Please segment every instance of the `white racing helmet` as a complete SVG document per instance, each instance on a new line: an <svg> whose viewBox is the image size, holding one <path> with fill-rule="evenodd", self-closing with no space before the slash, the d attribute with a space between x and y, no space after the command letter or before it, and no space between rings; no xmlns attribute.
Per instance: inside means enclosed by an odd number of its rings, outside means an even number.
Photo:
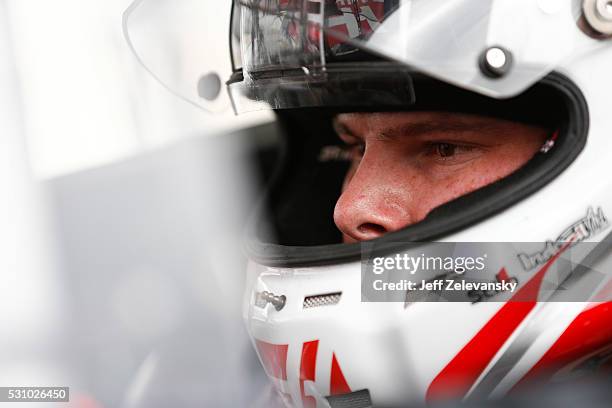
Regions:
<svg viewBox="0 0 612 408"><path fill-rule="evenodd" d="M126 37L142 64L170 90L212 114L231 104L235 112L272 108L286 133L282 163L251 222L246 245L249 261L244 313L247 329L264 367L287 407L391 406L440 400L500 397L541 381L562 381L597 372L612 360L612 224L612 163L605 154L612 150L612 116L610 109L612 58L612 0L238 0L233 2L137 0L124 15ZM433 209L424 220L367 242L345 244L333 222L333 210L348 168L330 121L339 112L433 111L476 113L547 127L552 135L532 159L508 177ZM205 86L211 71L223 75L229 70L226 89L215 100ZM187 33L183 63L177 63L178 50L163 39L178 32ZM215 28L230 26L230 54L222 61L217 45L227 43L227 30L213 35ZM419 260L406 275L401 260ZM407 283L411 280L431 285L419 291ZM468 258L487 265L474 269L465 264ZM431 259L451 262L425 267Z"/></svg>

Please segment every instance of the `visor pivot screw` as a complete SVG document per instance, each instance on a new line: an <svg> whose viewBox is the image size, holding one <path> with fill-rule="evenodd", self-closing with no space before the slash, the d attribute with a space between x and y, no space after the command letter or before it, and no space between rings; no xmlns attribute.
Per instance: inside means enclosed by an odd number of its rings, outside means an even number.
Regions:
<svg viewBox="0 0 612 408"><path fill-rule="evenodd" d="M268 291L264 291L259 294L259 299L266 304L268 303L272 304L277 311L282 310L285 305L286 301L286 296L282 295L278 296Z"/></svg>
<svg viewBox="0 0 612 408"><path fill-rule="evenodd" d="M604 37L612 36L612 0L584 0L582 5L584 18L590 27L591 28Z"/></svg>
<svg viewBox="0 0 612 408"><path fill-rule="evenodd" d="M202 98L208 101L214 101L219 95L221 91L221 80L218 74L214 72L210 72L200 78L197 85L198 95Z"/></svg>
<svg viewBox="0 0 612 408"><path fill-rule="evenodd" d="M512 56L510 52L502 47L498 46L491 46L482 52L479 63L482 73L491 78L500 78L506 75L510 70L512 63Z"/></svg>

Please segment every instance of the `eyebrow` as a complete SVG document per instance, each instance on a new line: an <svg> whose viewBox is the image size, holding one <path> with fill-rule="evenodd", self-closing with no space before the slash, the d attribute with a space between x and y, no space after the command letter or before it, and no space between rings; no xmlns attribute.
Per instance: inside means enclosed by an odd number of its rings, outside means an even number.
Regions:
<svg viewBox="0 0 612 408"><path fill-rule="evenodd" d="M433 120L405 123L383 129L376 137L381 140L393 140L403 136L409 135L415 137L435 132L462 132L478 130L478 131L489 130L499 130L499 126L493 123L489 123L486 121L478 121L475 123L466 123L451 119L447 121ZM354 138L361 138L345 124L340 122L335 118L333 122L334 129L339 133L343 133Z"/></svg>

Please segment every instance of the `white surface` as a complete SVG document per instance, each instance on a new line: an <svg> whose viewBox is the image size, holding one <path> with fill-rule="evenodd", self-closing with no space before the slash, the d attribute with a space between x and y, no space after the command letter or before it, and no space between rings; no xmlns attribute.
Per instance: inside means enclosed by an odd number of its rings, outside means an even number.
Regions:
<svg viewBox="0 0 612 408"><path fill-rule="evenodd" d="M28 0L5 0L8 14L8 25L14 53L31 165L37 178L47 178L104 164L193 135L207 134L226 127L240 127L244 125L268 120L270 113L258 113L236 119L230 111L218 117L212 117L172 95L145 72L130 52L122 35L121 24L122 13L132 1L125 0L58 0L54 1ZM228 43L217 43L216 47L228 48ZM184 48L192 39L182 39Z"/></svg>

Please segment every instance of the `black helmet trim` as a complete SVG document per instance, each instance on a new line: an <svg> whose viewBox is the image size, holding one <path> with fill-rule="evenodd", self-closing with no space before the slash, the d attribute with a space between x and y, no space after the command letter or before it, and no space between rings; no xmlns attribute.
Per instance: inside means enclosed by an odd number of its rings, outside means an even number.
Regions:
<svg viewBox="0 0 612 408"><path fill-rule="evenodd" d="M234 72L227 84L228 91L234 111L238 114L258 109L257 103L264 102L267 107L274 109L301 109L307 107L352 107L356 109L367 109L373 106L400 107L414 104L413 74L410 68L401 64L384 61L364 61L365 58L372 58L362 52L359 62L329 63L323 72L315 73L311 71L305 73L303 68L282 69L271 69L251 72L246 80L242 71Z"/></svg>

